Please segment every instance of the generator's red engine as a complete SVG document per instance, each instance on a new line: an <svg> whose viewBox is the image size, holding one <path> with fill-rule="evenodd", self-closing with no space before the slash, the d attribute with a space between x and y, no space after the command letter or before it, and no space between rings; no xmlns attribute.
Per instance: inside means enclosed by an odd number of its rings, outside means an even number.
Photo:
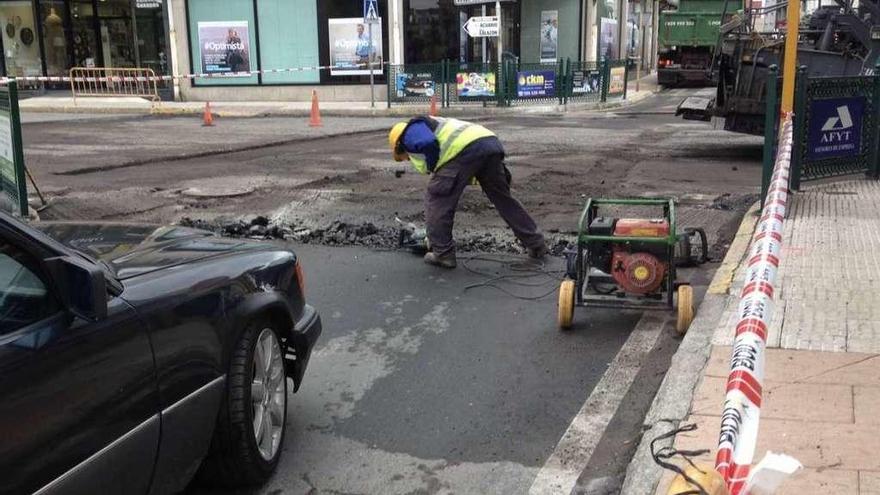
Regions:
<svg viewBox="0 0 880 495"><path fill-rule="evenodd" d="M628 293L641 295L655 293L660 289L669 268L665 262L667 245L636 241L629 243L602 243L604 249L593 250L590 254L591 265L611 275L622 290ZM620 219L596 218L590 228L590 233L596 235L611 235L615 237L637 237L664 238L669 236L670 230L668 221L664 219Z"/></svg>

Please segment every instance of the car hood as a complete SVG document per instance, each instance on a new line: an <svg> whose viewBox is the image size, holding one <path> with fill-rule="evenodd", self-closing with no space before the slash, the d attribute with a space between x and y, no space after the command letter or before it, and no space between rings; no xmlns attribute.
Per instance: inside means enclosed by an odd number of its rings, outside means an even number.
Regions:
<svg viewBox="0 0 880 495"><path fill-rule="evenodd" d="M36 225L45 233L67 246L94 258L104 261L115 272L115 276L121 280L230 253L268 249L266 245L261 243L219 237L210 232L178 226L163 226L132 224L49 222Z"/></svg>

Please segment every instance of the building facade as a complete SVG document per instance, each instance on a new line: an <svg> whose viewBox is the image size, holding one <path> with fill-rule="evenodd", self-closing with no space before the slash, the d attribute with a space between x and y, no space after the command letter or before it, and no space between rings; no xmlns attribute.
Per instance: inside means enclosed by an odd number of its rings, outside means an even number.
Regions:
<svg viewBox="0 0 880 495"><path fill-rule="evenodd" d="M656 32L656 1L645 0L378 0L379 24L364 25L362 3L354 0L0 0L0 76L66 76L73 67L148 68L160 75L219 74L211 77L176 79L174 83L163 83L168 95L185 100L307 100L313 88L320 87L323 100L369 101L370 62L374 62L375 96L379 99L386 97L382 64L425 64L448 60L464 63L497 63L500 57L529 64L554 63L559 59L584 60L643 58L646 67L653 67ZM471 37L463 28L469 18L500 15L500 37ZM67 85L56 81L22 82L25 87L61 89ZM256 71L255 75L219 76L231 72Z"/></svg>
<svg viewBox="0 0 880 495"><path fill-rule="evenodd" d="M657 1L651 0L505 0L500 2L480 0L380 0L378 4L381 21L373 27L372 46L360 2L349 0L173 0L172 15L176 73L210 74L234 71L262 71L253 76L200 78L180 81L178 91L183 100L306 100L314 87L320 87L322 100L369 101L369 60L399 65L422 64L451 60L461 63L497 63L500 57L525 63L555 63L558 59L587 60L631 58L642 59L646 71L653 67L655 46ZM497 16L500 6L500 37L473 38L462 28L470 17ZM377 66L375 73L375 97L385 98L384 76ZM294 68L328 67L332 69L285 71Z"/></svg>

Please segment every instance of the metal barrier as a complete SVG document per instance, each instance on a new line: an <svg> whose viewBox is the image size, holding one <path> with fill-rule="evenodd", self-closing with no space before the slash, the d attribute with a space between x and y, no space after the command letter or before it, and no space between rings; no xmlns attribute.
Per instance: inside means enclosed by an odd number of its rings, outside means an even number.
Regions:
<svg viewBox="0 0 880 495"><path fill-rule="evenodd" d="M794 143L792 118L788 114L782 123L780 139L773 172L761 218L753 237L744 278L744 288L741 294L724 406L722 413L716 468L726 481L731 495L743 493L753 460L757 441L761 405L766 341L774 310L774 291L782 251L783 227L788 198L792 149L798 146Z"/></svg>
<svg viewBox="0 0 880 495"><path fill-rule="evenodd" d="M139 97L148 98L152 101L159 101L158 80L154 71L147 68L85 68L77 67L70 69L70 79L72 94L75 104L77 97Z"/></svg>

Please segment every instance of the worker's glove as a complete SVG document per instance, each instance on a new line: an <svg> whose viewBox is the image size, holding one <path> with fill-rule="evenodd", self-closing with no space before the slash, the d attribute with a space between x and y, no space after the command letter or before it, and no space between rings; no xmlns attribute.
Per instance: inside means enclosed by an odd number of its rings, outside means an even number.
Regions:
<svg viewBox="0 0 880 495"><path fill-rule="evenodd" d="M502 168L503 166L506 181L509 187L512 185L512 175L510 171L506 165L506 163L502 162Z"/></svg>

